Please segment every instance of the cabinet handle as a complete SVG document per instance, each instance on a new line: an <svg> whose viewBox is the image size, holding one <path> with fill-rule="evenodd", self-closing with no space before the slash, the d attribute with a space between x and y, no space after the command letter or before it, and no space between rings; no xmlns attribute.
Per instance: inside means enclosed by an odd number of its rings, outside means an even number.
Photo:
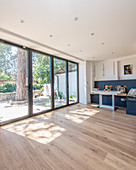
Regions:
<svg viewBox="0 0 136 170"><path fill-rule="evenodd" d="M94 64L93 71L93 75L95 78L95 66Z"/></svg>
<svg viewBox="0 0 136 170"><path fill-rule="evenodd" d="M113 74L115 77L115 62L113 62Z"/></svg>
<svg viewBox="0 0 136 170"><path fill-rule="evenodd" d="M104 63L103 65L103 76L105 76Z"/></svg>

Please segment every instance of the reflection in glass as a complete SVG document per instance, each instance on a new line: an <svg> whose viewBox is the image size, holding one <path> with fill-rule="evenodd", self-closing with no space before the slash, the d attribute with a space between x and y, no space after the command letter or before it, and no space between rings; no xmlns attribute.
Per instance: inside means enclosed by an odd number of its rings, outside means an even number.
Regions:
<svg viewBox="0 0 136 170"><path fill-rule="evenodd" d="M36 113L51 109L51 88L50 65L50 57L46 55L42 55L37 53L32 53L32 60L33 78L33 112Z"/></svg>
<svg viewBox="0 0 136 170"><path fill-rule="evenodd" d="M55 108L58 107L65 105L66 105L66 62L63 60L54 58L54 98Z"/></svg>
<svg viewBox="0 0 136 170"><path fill-rule="evenodd" d="M77 102L77 64L70 62L68 62L68 70L69 84L69 104L71 104Z"/></svg>
<svg viewBox="0 0 136 170"><path fill-rule="evenodd" d="M27 64L27 51L23 49L0 43L0 122L3 122L22 117L28 115L28 98L27 87L26 87L28 79Z"/></svg>
<svg viewBox="0 0 136 170"><path fill-rule="evenodd" d="M29 76L28 75L28 66L31 63L27 50L9 45L6 45L0 42L0 123L3 122L13 120L27 116L31 116L28 114L28 97L31 103L31 93L29 97L28 96L28 77L33 79L33 114L49 110L50 110L53 103L51 103L51 98L52 98L51 94L54 96L54 106L55 108L67 105L67 82L69 83L68 88L69 86L69 104L77 102L77 64L72 62L68 62L68 82L67 80L66 71L66 62L65 60L52 57L53 61L54 68L51 68L51 57L47 55L37 53L30 51L32 52L32 77L30 77L31 74L31 65L29 70L30 72ZM53 77L54 75L54 84L52 84L54 87L54 94L51 93L51 79L53 80L51 76L51 70L54 70ZM29 110L31 112L31 107L30 105ZM30 63L28 64L28 60L29 59Z"/></svg>

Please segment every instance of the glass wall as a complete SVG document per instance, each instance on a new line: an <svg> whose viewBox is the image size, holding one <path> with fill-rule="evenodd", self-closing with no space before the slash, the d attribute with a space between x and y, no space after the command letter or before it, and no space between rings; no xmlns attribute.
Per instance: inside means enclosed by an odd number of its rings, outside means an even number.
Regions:
<svg viewBox="0 0 136 170"><path fill-rule="evenodd" d="M61 106L66 105L67 100L66 99L67 95L66 94L66 61L64 60L59 59L55 58L54 59L54 105L55 105L54 107L56 108Z"/></svg>
<svg viewBox="0 0 136 170"><path fill-rule="evenodd" d="M37 53L32 53L32 65L33 83L33 112L36 113L51 109L51 81L50 64L50 57L46 55L42 55Z"/></svg>
<svg viewBox="0 0 136 170"><path fill-rule="evenodd" d="M34 50L25 48L21 46L13 44L13 46L7 42L3 41L0 45L0 125L15 121L20 119L20 118L33 116L33 114L37 114L42 112L51 110L74 103L78 102L78 64L54 56L50 56L41 52L38 52Z"/></svg>
<svg viewBox="0 0 136 170"><path fill-rule="evenodd" d="M27 88L28 82L28 78L27 59L27 51L23 49L17 47L13 47L13 46L0 43L0 122L3 122L22 117L28 115L28 92Z"/></svg>
<svg viewBox="0 0 136 170"><path fill-rule="evenodd" d="M69 84L69 104L70 104L74 103L78 101L77 94L78 96L78 85L77 87L78 83L77 72L78 71L77 68L77 64L70 62L68 62L68 70Z"/></svg>

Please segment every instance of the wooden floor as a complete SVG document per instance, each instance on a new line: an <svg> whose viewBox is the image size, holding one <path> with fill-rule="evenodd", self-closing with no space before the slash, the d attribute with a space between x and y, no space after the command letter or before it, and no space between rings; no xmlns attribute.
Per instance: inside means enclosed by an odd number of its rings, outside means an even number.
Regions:
<svg viewBox="0 0 136 170"><path fill-rule="evenodd" d="M0 170L46 170L50 169L59 170L65 170L71 169L80 170L136 170L136 117L134 116L126 115L124 110L118 110L115 112L103 109L99 109L94 106L77 104L72 106L61 109L42 115L5 126L0 128Z"/></svg>

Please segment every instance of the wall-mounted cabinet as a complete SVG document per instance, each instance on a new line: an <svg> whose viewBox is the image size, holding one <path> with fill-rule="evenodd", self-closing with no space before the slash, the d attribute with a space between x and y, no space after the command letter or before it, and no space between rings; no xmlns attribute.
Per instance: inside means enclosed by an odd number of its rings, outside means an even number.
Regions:
<svg viewBox="0 0 136 170"><path fill-rule="evenodd" d="M98 62L95 62L94 65L95 69L93 70L95 70L94 75L94 80L97 81L114 80L119 80L132 79L136 79L136 59L134 55L133 57L135 58L129 58L129 55L127 59L126 57L123 61L123 57L117 60L115 59ZM124 66L127 65L131 65L132 67L132 74L125 75L124 72Z"/></svg>
<svg viewBox="0 0 136 170"><path fill-rule="evenodd" d="M98 62L94 63L95 71L94 75L94 79L95 81L108 80L117 80L118 78L118 73L117 69L118 65L116 61L112 61L108 60L109 61Z"/></svg>

